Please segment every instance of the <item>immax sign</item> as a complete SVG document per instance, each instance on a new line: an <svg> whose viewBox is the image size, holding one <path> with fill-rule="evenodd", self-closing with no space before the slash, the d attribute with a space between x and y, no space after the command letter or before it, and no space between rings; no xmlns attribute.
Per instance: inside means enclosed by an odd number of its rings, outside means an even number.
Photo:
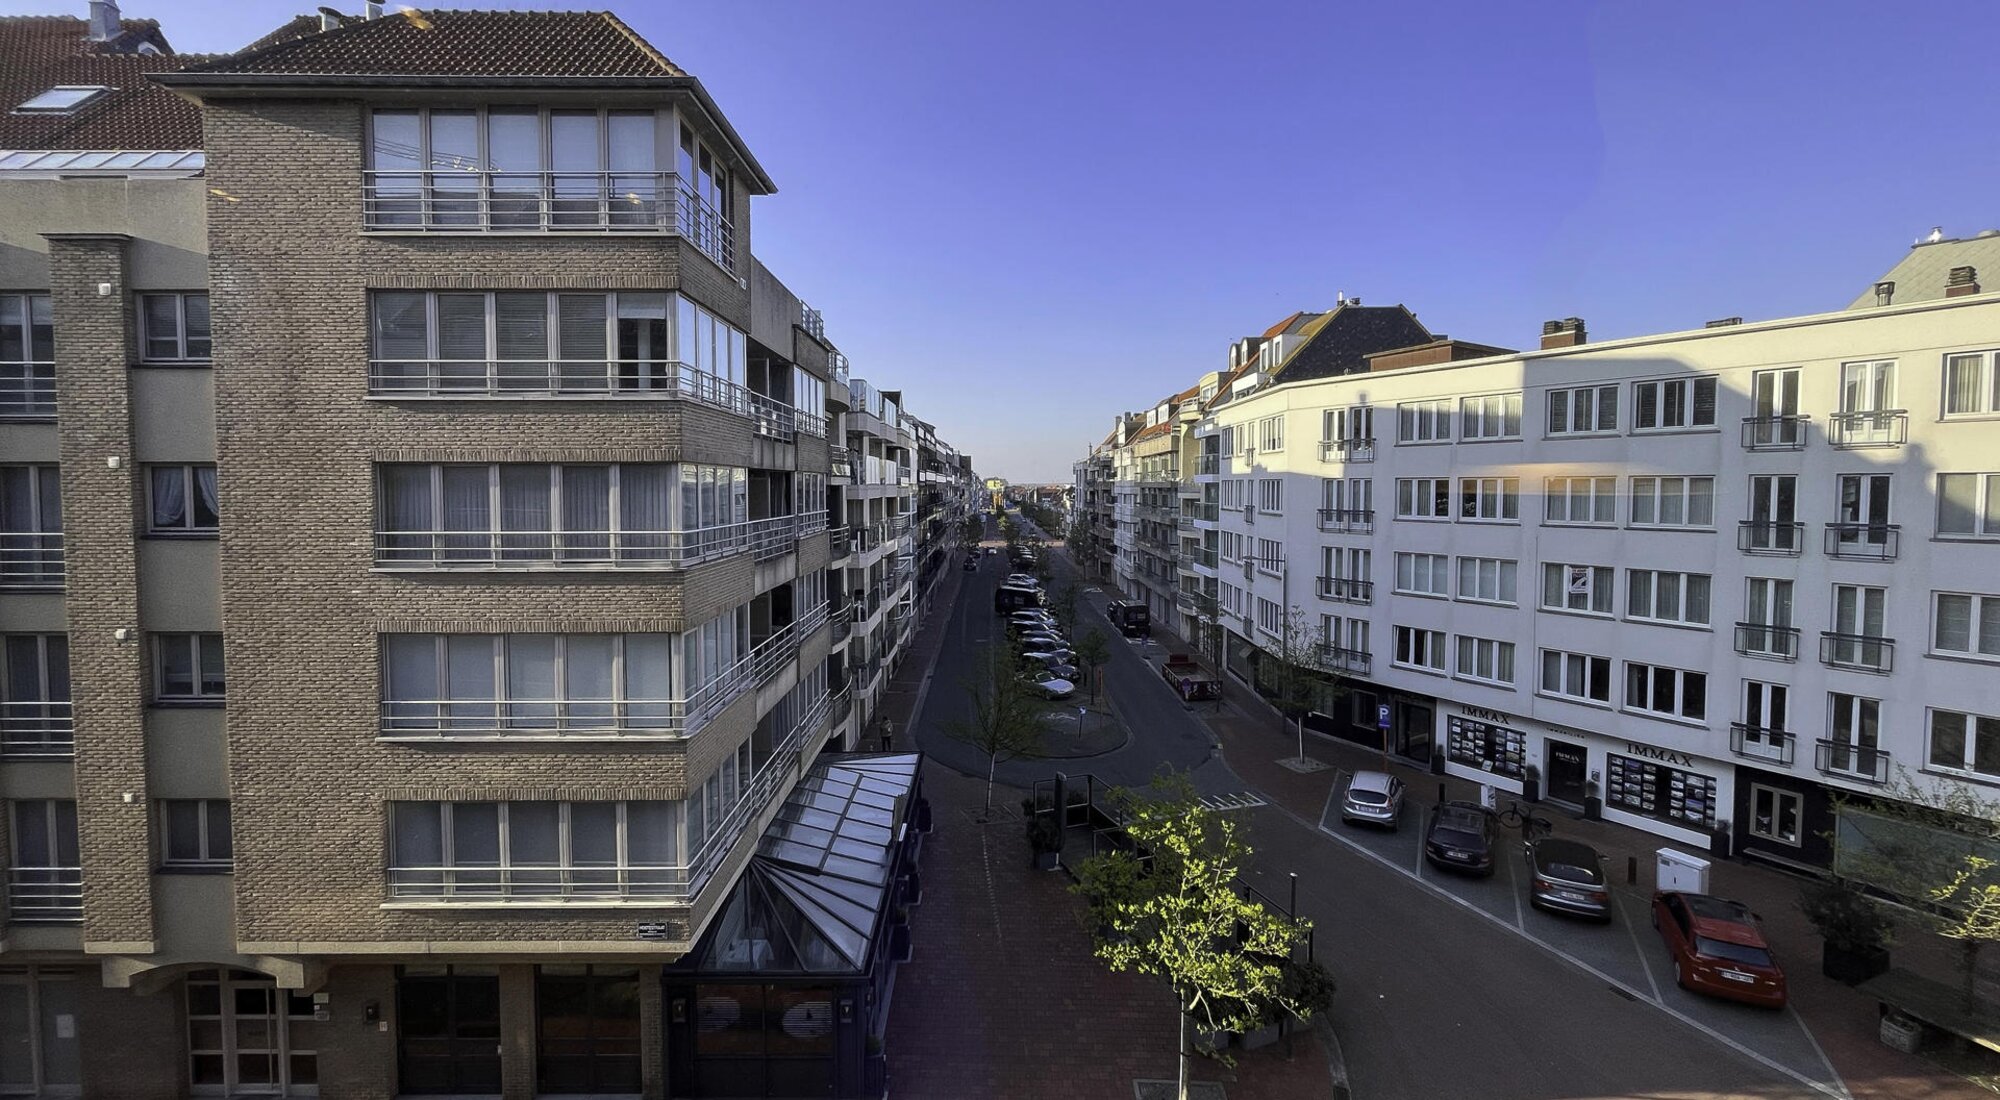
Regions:
<svg viewBox="0 0 2000 1100"><path fill-rule="evenodd" d="M1689 755L1653 746L1628 741L1626 746L1628 754L1637 757L1645 757L1689 769L1694 767L1693 759Z"/></svg>

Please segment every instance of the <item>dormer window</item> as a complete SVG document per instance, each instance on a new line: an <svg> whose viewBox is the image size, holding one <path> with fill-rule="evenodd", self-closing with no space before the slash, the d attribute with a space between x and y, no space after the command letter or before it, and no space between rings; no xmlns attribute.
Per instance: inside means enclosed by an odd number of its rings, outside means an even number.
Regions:
<svg viewBox="0 0 2000 1100"><path fill-rule="evenodd" d="M69 114L112 90L106 86L56 86L21 103L14 109L18 113Z"/></svg>

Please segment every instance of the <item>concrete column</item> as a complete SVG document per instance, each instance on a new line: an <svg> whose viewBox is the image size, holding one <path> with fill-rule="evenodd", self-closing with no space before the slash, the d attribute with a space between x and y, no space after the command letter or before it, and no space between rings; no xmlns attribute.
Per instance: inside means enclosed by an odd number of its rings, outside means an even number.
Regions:
<svg viewBox="0 0 2000 1100"><path fill-rule="evenodd" d="M500 1017L502 1060L502 1100L534 1100L536 1093L536 1072L535 967L531 965L503 965L499 969Z"/></svg>
<svg viewBox="0 0 2000 1100"><path fill-rule="evenodd" d="M638 968L642 1097L646 1100L666 1100L668 1083L664 1038L665 1010L661 978L662 967L655 965L643 965Z"/></svg>

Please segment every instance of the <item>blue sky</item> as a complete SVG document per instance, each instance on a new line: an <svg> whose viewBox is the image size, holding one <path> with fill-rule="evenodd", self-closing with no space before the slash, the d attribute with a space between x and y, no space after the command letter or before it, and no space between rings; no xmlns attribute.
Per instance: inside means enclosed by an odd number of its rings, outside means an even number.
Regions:
<svg viewBox="0 0 2000 1100"><path fill-rule="evenodd" d="M1595 339L1693 327L1718 316L1771 317L1841 307L1935 224L1958 236L2000 224L1994 205L2000 84L1988 76L2000 12L1991 5L1763 0L1753 3L1337 3L1152 0L601 0L708 87L781 188L754 208L755 252L815 307L861 377L906 393L907 406L973 455L980 473L1058 481L1119 410L1146 406L1222 363L1227 343L1300 308L1326 308L1340 290L1372 303L1405 302L1435 331L1510 347L1532 345L1545 318L1582 315ZM125 0L126 15L158 17L182 51L231 50L310 4L243 0ZM54 11L49 1L0 0L0 11Z"/></svg>

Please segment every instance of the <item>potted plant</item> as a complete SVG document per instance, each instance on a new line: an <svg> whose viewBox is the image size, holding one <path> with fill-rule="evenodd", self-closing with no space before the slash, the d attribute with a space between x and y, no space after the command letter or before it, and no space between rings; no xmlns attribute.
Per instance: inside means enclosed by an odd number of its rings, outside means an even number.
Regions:
<svg viewBox="0 0 2000 1100"><path fill-rule="evenodd" d="M1852 985L1879 975L1889 968L1888 946L1894 923L1881 906L1848 880L1830 879L1815 883L1802 892L1798 907L1823 938L1822 970L1826 976Z"/></svg>
<svg viewBox="0 0 2000 1100"><path fill-rule="evenodd" d="M1523 767L1522 794L1523 801L1532 804L1540 800L1541 789L1540 785L1541 775L1539 767L1533 764L1528 764Z"/></svg>
<svg viewBox="0 0 2000 1100"><path fill-rule="evenodd" d="M1043 870L1059 870L1062 844L1062 830L1051 812L1031 816L1026 823L1026 833L1036 867Z"/></svg>

